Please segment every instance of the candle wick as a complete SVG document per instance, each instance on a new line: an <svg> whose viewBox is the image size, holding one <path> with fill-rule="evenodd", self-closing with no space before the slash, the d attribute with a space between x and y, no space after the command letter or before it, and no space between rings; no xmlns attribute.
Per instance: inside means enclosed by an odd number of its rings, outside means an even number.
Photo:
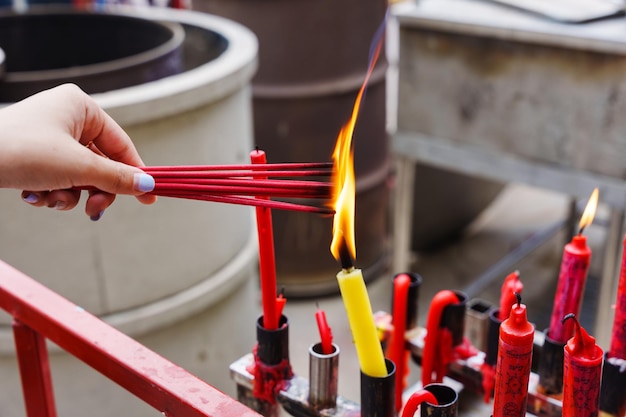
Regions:
<svg viewBox="0 0 626 417"><path fill-rule="evenodd" d="M574 313L570 313L563 317L563 318L561 321L562 324L564 324L566 320L571 319L573 319L577 325L579 324L577 319Z"/></svg>
<svg viewBox="0 0 626 417"><path fill-rule="evenodd" d="M514 294L517 300L517 307L519 308L521 304L521 297L520 293L516 292L514 292Z"/></svg>
<svg viewBox="0 0 626 417"><path fill-rule="evenodd" d="M584 225L579 228L578 236L581 236L583 233L586 226L587 225Z"/></svg>
<svg viewBox="0 0 626 417"><path fill-rule="evenodd" d="M341 266L344 271L351 271L354 269L351 255L346 244L345 243L340 246L339 251L339 255Z"/></svg>

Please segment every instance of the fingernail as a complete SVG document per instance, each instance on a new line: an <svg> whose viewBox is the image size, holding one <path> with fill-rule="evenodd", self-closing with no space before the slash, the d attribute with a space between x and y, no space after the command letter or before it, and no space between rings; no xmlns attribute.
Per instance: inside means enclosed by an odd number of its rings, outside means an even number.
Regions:
<svg viewBox="0 0 626 417"><path fill-rule="evenodd" d="M39 200L39 199L36 194L30 193L24 197L23 198L24 201L31 204L37 203Z"/></svg>
<svg viewBox="0 0 626 417"><path fill-rule="evenodd" d="M53 208L57 210L63 210L67 207L67 203L63 201L58 201L54 204Z"/></svg>
<svg viewBox="0 0 626 417"><path fill-rule="evenodd" d="M90 220L94 221L98 221L103 216L104 212L105 211L102 211L97 214L98 215L92 216L91 215Z"/></svg>
<svg viewBox="0 0 626 417"><path fill-rule="evenodd" d="M135 173L134 176L134 186L135 190L142 192L149 192L153 190L155 186L155 181L153 177L147 174L143 173Z"/></svg>

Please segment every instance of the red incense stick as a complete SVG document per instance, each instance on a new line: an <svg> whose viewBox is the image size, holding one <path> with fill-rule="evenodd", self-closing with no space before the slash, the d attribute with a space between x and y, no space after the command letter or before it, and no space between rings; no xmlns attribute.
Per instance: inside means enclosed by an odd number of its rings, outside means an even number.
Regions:
<svg viewBox="0 0 626 417"><path fill-rule="evenodd" d="M289 163L257 164L219 165L191 165L169 166L150 166L142 167L143 170L147 172L164 171L209 171L232 170L251 170L258 171L283 170L322 169L330 169L334 166L332 162L313 162L309 163Z"/></svg>
<svg viewBox="0 0 626 417"><path fill-rule="evenodd" d="M224 170L220 171L208 170L183 170L177 171L173 170L161 171L152 171L144 168L145 172L156 178L212 178L257 177L292 177L315 176L329 176L333 173L329 170L302 170L286 171L282 170L276 171L252 170Z"/></svg>
<svg viewBox="0 0 626 417"><path fill-rule="evenodd" d="M186 194L182 193L171 192L171 193L156 194L163 197L168 197L181 198L202 201L242 205L267 208L320 214L325 215L330 215L334 214L334 210L328 208L311 206L266 199L261 199L228 195L221 196L217 195Z"/></svg>

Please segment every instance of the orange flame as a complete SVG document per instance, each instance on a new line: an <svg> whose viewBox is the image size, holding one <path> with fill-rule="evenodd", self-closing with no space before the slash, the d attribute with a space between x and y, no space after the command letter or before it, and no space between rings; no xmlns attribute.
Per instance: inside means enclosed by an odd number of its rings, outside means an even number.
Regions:
<svg viewBox="0 0 626 417"><path fill-rule="evenodd" d="M583 230L593 222L597 208L598 204L599 196L599 192L598 188L595 188L592 193L589 199L581 217L579 225L579 234L582 234Z"/></svg>
<svg viewBox="0 0 626 417"><path fill-rule="evenodd" d="M352 143L353 134L362 100L369 80L381 51L383 39L380 38L368 67L365 79L356 97L351 116L347 123L340 130L332 156L334 163L333 194L333 201L332 205L335 211L332 231L333 235L330 250L336 260L340 260L342 247L348 250L352 258L356 260L356 249L354 223L356 183L354 169L354 153Z"/></svg>

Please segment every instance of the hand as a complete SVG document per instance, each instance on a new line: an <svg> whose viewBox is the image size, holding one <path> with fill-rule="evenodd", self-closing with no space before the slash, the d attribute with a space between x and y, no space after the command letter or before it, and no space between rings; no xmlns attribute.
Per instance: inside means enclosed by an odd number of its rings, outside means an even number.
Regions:
<svg viewBox="0 0 626 417"><path fill-rule="evenodd" d="M10 188L23 189L22 199L33 206L44 206L62 210L72 209L79 203L80 191L71 187L94 187L89 191L85 207L86 214L93 220L98 220L105 209L113 203L116 194L134 195L143 204L153 204L157 197L145 193L154 189L154 179L139 168L144 165L129 137L118 124L100 108L92 98L75 85L66 84L34 95L0 110L0 188Z"/></svg>

